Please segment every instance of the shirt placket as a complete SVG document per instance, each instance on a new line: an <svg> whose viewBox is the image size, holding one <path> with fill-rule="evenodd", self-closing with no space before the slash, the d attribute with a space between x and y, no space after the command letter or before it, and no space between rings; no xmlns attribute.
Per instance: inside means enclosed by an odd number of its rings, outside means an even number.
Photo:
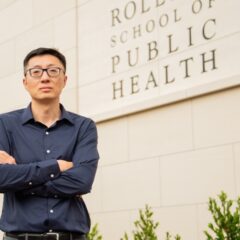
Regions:
<svg viewBox="0 0 240 240"><path fill-rule="evenodd" d="M45 159L50 159L54 158L53 153L54 142L53 141L51 137L52 133L53 133L53 129L46 128L44 132L44 143ZM48 222L49 232L53 232L54 231L52 225L52 221L54 218L55 212L54 203L52 198L47 198L47 204L48 210L47 208L48 214ZM50 178L54 179L54 173L50 174ZM59 197L56 195L53 197L56 199Z"/></svg>

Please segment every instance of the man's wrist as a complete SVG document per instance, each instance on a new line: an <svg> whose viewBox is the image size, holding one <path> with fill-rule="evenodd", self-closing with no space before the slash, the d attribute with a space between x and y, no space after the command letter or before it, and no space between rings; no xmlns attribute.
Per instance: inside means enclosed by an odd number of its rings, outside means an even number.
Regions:
<svg viewBox="0 0 240 240"><path fill-rule="evenodd" d="M73 167L73 163L65 160L60 160L62 159L58 160L57 160L59 167L60 171L62 172L68 170Z"/></svg>
<svg viewBox="0 0 240 240"><path fill-rule="evenodd" d="M14 158L6 152L1 150L0 151L0 164L16 164L16 162L15 158Z"/></svg>

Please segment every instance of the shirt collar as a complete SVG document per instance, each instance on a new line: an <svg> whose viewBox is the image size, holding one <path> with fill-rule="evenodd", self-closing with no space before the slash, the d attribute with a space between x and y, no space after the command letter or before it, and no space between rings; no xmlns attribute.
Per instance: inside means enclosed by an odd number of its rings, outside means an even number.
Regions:
<svg viewBox="0 0 240 240"><path fill-rule="evenodd" d="M22 115L21 122L22 120L22 124L25 124L29 122L30 121L34 121L34 119L31 108L31 102L26 109L24 111ZM67 120L69 123L74 124L74 122L71 115L66 111L62 104L60 104L61 114L60 121L63 120Z"/></svg>
<svg viewBox="0 0 240 240"><path fill-rule="evenodd" d="M73 118L72 117L69 113L69 112L65 110L64 106L61 104L60 105L61 112L61 116L60 120L66 119L64 120L66 120L72 124L74 124Z"/></svg>

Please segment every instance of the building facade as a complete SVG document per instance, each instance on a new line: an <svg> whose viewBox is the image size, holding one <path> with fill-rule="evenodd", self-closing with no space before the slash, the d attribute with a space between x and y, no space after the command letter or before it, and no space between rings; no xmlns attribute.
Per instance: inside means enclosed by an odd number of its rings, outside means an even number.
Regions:
<svg viewBox="0 0 240 240"><path fill-rule="evenodd" d="M209 197L215 197L223 190L235 200L240 194L240 70L239 66L240 50L240 25L239 16L240 2L236 0L225 1L220 0L52 0L0 0L0 60L1 64L0 79L0 113L24 107L28 104L30 99L22 86L23 71L22 60L30 50L39 47L54 47L66 54L68 83L63 93L62 102L68 110L93 118L97 124L99 136L99 150L101 158L92 193L84 197L90 212L93 224L97 223L104 240L116 240L122 238L125 232L131 233L139 210L147 204L153 208L155 220L160 222L159 235L161 240L167 231L180 234L184 240L200 240L205 239L203 232L211 220L207 204Z"/></svg>

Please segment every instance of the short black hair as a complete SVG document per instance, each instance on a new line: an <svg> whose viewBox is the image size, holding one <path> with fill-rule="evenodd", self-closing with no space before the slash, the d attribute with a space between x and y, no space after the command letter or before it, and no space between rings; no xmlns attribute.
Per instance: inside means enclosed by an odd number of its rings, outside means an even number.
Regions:
<svg viewBox="0 0 240 240"><path fill-rule="evenodd" d="M59 60L63 65L65 72L66 70L66 60L65 56L56 49L54 48L47 48L41 47L36 49L35 49L28 53L24 59L23 63L24 71L25 71L27 65L30 59L36 56L49 55L55 56L55 57L59 59Z"/></svg>

